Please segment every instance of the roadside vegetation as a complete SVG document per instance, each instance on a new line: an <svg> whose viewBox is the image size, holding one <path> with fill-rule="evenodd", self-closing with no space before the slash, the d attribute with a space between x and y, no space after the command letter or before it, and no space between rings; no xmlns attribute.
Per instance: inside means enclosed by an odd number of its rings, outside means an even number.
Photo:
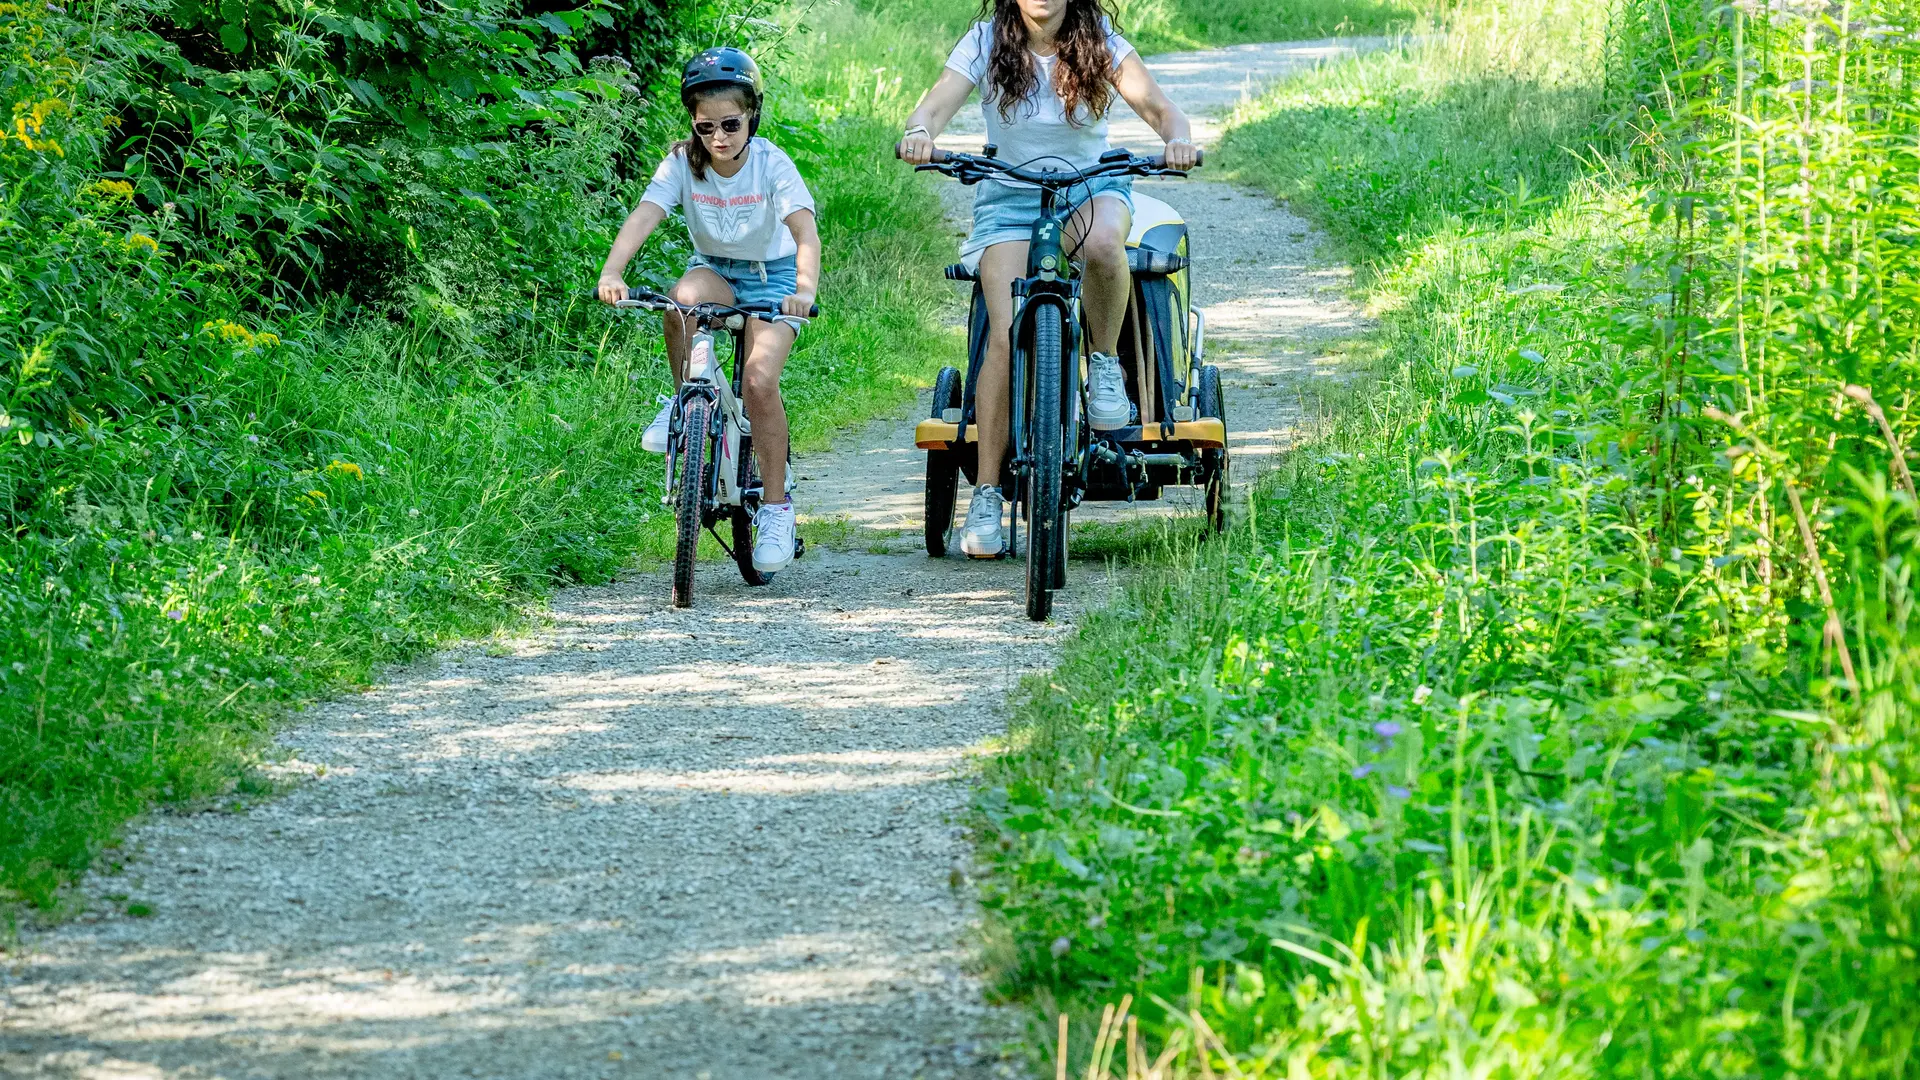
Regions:
<svg viewBox="0 0 1920 1080"><path fill-rule="evenodd" d="M798 158L819 200L828 255L822 319L802 339L787 380L799 447L820 444L835 426L896 404L943 361L939 266L948 249L931 192L887 157L888 130L855 105L809 101L804 49L763 5L677 0L547 10L548 5L361 6L316 20L271 9L30 0L0 5L0 336L0 754L0 912L57 908L62 888L114 841L123 822L155 801L223 805L253 796L248 767L271 724L293 707L451 639L508 625L553 585L598 581L667 544L657 462L637 442L667 379L655 321L618 318L584 299L612 233L685 120L677 102L677 59L713 41L747 42L766 56L775 84L768 133ZM684 266L684 241L662 234L633 280L669 284Z"/></svg>
<svg viewBox="0 0 1920 1080"><path fill-rule="evenodd" d="M975 818L997 970L1006 991L1072 1016L1071 1075L1139 1077L1164 1049L1162 1076L1897 1077L1913 1073L1920 1016L1913 589L1917 505L1907 463L1916 380L1915 115L1905 77L1920 8L1904 3L1683 5L1518 0L1463 5L1430 37L1287 83L1236 118L1223 163L1316 217L1363 266L1382 330L1350 351L1348 390L1326 390L1324 430L1269 477L1226 542L1198 547L1083 627L1061 667L1029 691L1009 752L990 769ZM1095 1058L1101 1012L1129 997L1142 1031L1138 1057L1119 1021Z"/></svg>

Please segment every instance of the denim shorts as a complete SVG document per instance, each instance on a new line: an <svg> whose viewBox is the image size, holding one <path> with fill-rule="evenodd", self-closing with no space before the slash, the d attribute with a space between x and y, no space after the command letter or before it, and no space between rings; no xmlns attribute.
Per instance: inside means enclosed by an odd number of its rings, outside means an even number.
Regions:
<svg viewBox="0 0 1920 1080"><path fill-rule="evenodd" d="M1042 192L1036 188L1014 186L993 181L985 181L976 186L972 230L960 247L961 259L970 266L977 266L979 254L992 245L1030 239L1032 227L1042 215ZM1068 189L1064 194L1075 209L1099 196L1119 198L1132 210L1132 176L1109 176L1100 177Z"/></svg>
<svg viewBox="0 0 1920 1080"><path fill-rule="evenodd" d="M710 257L696 253L689 261L688 270L705 267L720 276L733 290L736 304L779 303L797 292L797 255L766 262Z"/></svg>

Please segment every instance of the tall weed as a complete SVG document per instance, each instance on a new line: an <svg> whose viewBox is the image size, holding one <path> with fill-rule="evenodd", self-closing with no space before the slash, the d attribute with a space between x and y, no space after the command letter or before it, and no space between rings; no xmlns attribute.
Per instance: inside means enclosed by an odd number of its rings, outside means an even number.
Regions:
<svg viewBox="0 0 1920 1080"><path fill-rule="evenodd" d="M369 294L275 292L246 246L227 246L203 221L249 203L233 185L154 206L104 158L116 94L150 76L138 58L48 7L0 5L0 80L18 121L0 147L0 176L10 188L0 300L23 336L0 373L0 510L12 542L0 548L0 900L57 909L64 885L114 842L125 819L156 801L227 807L259 794L247 768L264 732L290 708L449 639L511 623L528 599L556 584L600 580L663 545L658 463L636 441L667 381L655 324L612 315L581 295L652 162L685 123L675 94L652 98L636 65L593 68L624 85L467 159L456 148L388 156L374 192L393 217L378 235L406 252L362 251L398 266ZM785 380L797 445L818 446L834 428L904 399L954 345L938 328L947 290L937 271L946 246L932 192L890 161L888 125L860 109L818 108L792 85L805 82L753 8L700 7L647 47L669 54L687 40L747 40L765 55L777 86L767 132L796 156L817 197L826 249L825 316L802 337ZM635 279L664 285L685 267L685 236L664 228L637 267Z"/></svg>
<svg viewBox="0 0 1920 1080"><path fill-rule="evenodd" d="M1328 405L1328 428L1259 492L1240 531L1090 628L1022 714L1028 723L980 803L980 837L1010 985L1072 1008L1134 992L1176 1075L1901 1076L1911 1073L1920 994L1912 977L1920 887L1911 841L1915 772L1909 579L1915 507L1909 474L1913 265L1908 220L1912 111L1903 103L1913 6L1621 7L1605 30L1574 6L1488 4L1452 24L1454 38L1311 76L1249 112L1228 153L1335 226L1371 265L1385 330L1369 351L1370 388ZM1355 148L1353 158L1288 154L1300 144Z"/></svg>

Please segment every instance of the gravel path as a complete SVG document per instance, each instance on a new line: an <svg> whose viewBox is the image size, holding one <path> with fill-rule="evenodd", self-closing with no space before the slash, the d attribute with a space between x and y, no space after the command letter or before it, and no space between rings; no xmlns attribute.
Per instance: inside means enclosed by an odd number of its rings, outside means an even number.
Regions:
<svg viewBox="0 0 1920 1080"><path fill-rule="evenodd" d="M1033 626L1020 617L1020 566L926 559L916 549L921 456L911 450L909 417L850 431L839 450L801 463L814 534L852 540L814 550L768 589L748 589L720 562L702 570L696 609L671 610L661 573L559 595L548 627L506 643L457 649L397 674L387 686L315 708L282 737L291 794L239 812L155 815L132 832L128 869L87 879L91 914L0 955L0 1074L59 1078L365 1077L986 1078L1010 1071L999 1051L1020 1020L985 1004L971 967L974 915L955 816L964 807L969 759L1004 728L1006 694L1026 671L1042 669L1074 616L1118 586L1098 565L1080 563L1052 624ZM1319 345L1356 327L1357 315L1340 301L1345 272L1315 262L1310 228L1270 202L1217 184L1155 185L1192 219L1215 359L1226 369L1241 484L1259 455L1285 444L1294 413L1287 385L1311 371ZM1177 95L1198 111L1232 101L1270 54L1312 63L1327 42L1157 59Z"/></svg>

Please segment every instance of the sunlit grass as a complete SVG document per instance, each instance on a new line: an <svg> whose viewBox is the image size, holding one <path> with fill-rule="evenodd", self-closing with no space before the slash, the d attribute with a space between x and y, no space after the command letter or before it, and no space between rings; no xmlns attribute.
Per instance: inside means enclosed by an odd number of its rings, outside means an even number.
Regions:
<svg viewBox="0 0 1920 1080"><path fill-rule="evenodd" d="M1072 1074L1085 1072L1101 1009L1131 992L1150 1048L1175 1047L1168 1075L1349 1076L1903 1076L1911 1072L1920 989L1911 978L1920 876L1905 830L1915 786L1910 565L1916 508L1889 442L1911 446L1915 280L1913 250L1887 210L1911 199L1911 114L1896 106L1912 41L1858 30L1908 21L1910 4L1848 10L1856 28L1629 4L1609 27L1585 4L1468 5L1441 39L1306 76L1244 111L1225 151L1230 164L1322 221L1362 261L1381 321L1374 384L1326 399L1324 432L1285 459L1228 542L1141 580L1111 614L1090 618L1052 676L1031 681L1019 721L1027 745L999 759L976 809L1003 989L1073 1014Z"/></svg>
<svg viewBox="0 0 1920 1080"><path fill-rule="evenodd" d="M639 434L669 387L655 319L616 315L582 299L541 305L479 254L447 251L446 286L394 317L287 311L267 343L250 315L172 373L156 358L151 369L176 382L165 410L79 426L35 458L0 462L0 484L17 506L45 502L0 560L0 898L44 908L116 837L127 818L156 802L218 803L248 797L249 764L264 735L300 702L377 676L382 665L515 622L553 586L604 580L627 565L653 565L670 554L670 511L660 504L661 458L640 451ZM897 407L950 358L956 342L943 328L949 288L938 272L949 251L932 189L889 157L891 122L873 107L811 97L806 47L784 63L779 137L801 162L817 198L828 256L821 317L804 333L783 381L797 450L817 449L846 424ZM684 267L685 248L665 229L632 278L664 285ZM578 263L583 288L607 238L592 236ZM709 539L701 557L723 557Z"/></svg>

